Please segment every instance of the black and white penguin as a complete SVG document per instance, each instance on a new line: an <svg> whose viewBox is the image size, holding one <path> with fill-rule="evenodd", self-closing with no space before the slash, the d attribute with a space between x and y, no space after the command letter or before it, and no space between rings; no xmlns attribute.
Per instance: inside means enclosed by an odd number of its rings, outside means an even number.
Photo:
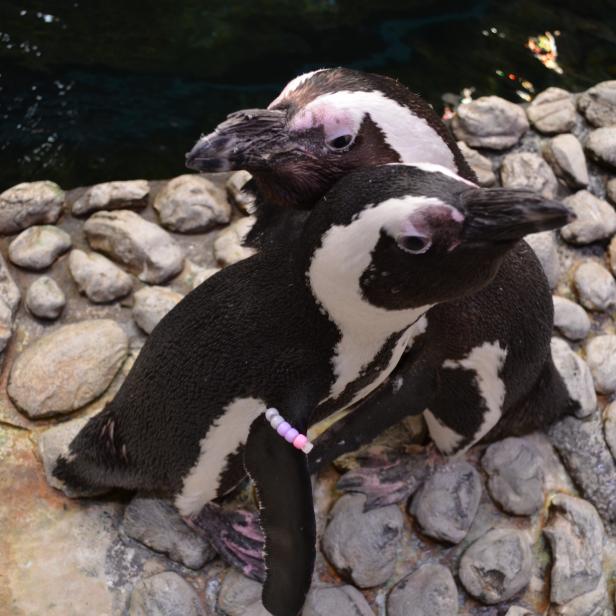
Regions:
<svg viewBox="0 0 616 616"><path fill-rule="evenodd" d="M278 435L266 420L266 410L275 407L299 432L305 432L314 421L367 395L388 377L405 349L430 332L425 315L438 304L478 292L489 283L523 234L559 227L567 222L567 209L527 191L478 188L444 168L394 164L357 171L342 179L312 211L298 237L290 237L218 273L182 300L154 329L114 400L88 422L71 443L67 454L58 458L53 475L76 491L115 487L169 493L183 516L197 515L204 505L229 491L245 470L255 482L265 540L266 578L263 593L264 606L275 616L297 616L310 585L315 553L315 525L307 456ZM452 366L443 365L437 352L433 363L412 371L403 387L411 386L427 396L440 370L453 371L456 390L447 392L461 407L473 401L475 373L492 412L497 412L506 397L507 364L517 349L500 347L501 331L465 358L455 359L442 336L438 342ZM482 379L498 375L502 384L500 391Z"/></svg>

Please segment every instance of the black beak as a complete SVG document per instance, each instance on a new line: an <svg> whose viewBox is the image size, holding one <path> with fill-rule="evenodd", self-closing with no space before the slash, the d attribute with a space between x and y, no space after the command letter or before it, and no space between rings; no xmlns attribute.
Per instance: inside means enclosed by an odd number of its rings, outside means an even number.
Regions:
<svg viewBox="0 0 616 616"><path fill-rule="evenodd" d="M254 170L266 166L273 153L282 150L288 142L288 135L285 129L286 121L286 112L278 110L251 109L239 111L229 115L225 121L218 125L213 132L200 138L190 152L186 154L186 166L191 169L204 172L228 171L241 169Z"/></svg>
<svg viewBox="0 0 616 616"><path fill-rule="evenodd" d="M519 189L493 188L495 189L470 189L460 194L462 205L466 213L462 240L472 242L477 241L493 243L515 241L529 234L560 228L575 219L575 215L559 202L547 199L532 191Z"/></svg>

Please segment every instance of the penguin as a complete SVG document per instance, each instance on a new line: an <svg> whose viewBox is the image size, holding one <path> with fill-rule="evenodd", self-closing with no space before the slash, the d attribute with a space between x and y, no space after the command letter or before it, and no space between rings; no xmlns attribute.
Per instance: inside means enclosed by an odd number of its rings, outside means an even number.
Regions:
<svg viewBox="0 0 616 616"><path fill-rule="evenodd" d="M291 237L217 273L183 299L154 329L114 399L85 425L56 462L53 475L74 491L120 488L170 494L183 516L197 515L204 505L228 492L238 480L238 463L254 482L265 540L263 604L273 616L297 616L309 589L314 564L316 533L307 454L280 436L275 417L283 417L300 437L320 417L350 405L372 392L390 375L405 349L427 333L426 314L442 303L476 293L490 284L523 234L561 227L570 218L565 207L526 190L482 189L443 168L392 164L357 170L343 177L311 211L298 237ZM473 353L461 363L455 391L449 392L463 409L474 379L474 369L497 372L504 383L508 358L516 351L495 339L484 342L482 361L473 364ZM433 363L413 372L415 394L431 397L442 367L438 353ZM502 405L506 395L488 389L482 392L491 405Z"/></svg>

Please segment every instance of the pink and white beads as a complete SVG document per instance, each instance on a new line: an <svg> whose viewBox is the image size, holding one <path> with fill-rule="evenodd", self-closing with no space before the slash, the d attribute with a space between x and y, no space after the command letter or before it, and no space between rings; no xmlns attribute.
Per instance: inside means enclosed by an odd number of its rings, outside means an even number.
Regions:
<svg viewBox="0 0 616 616"><path fill-rule="evenodd" d="M288 442L292 444L296 448L307 454L313 449L313 445L306 436L300 433L281 417L277 409L273 408L269 408L266 412L265 415L270 424L277 432L281 436Z"/></svg>

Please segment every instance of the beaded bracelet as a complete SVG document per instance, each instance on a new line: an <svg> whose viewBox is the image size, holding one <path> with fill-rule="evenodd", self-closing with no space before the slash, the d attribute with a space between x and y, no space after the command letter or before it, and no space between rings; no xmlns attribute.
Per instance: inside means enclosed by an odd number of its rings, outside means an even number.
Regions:
<svg viewBox="0 0 616 616"><path fill-rule="evenodd" d="M292 444L295 448L300 449L303 453L307 454L312 450L314 446L305 435L301 434L280 416L278 409L270 408L266 411L265 416L270 424L277 432L281 436L288 442Z"/></svg>

